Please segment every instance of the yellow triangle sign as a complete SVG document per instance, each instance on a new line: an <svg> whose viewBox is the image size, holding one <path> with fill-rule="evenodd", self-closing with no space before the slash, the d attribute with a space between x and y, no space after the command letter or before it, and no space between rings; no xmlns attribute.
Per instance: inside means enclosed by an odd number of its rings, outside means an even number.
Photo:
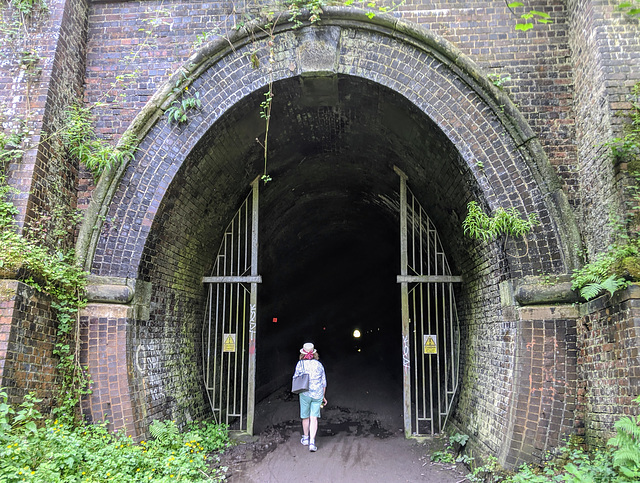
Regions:
<svg viewBox="0 0 640 483"><path fill-rule="evenodd" d="M236 350L236 343L235 339L236 335L234 334L224 334L223 351L224 352L235 352Z"/></svg>
<svg viewBox="0 0 640 483"><path fill-rule="evenodd" d="M437 352L436 335L424 335L424 353L427 354L437 354Z"/></svg>

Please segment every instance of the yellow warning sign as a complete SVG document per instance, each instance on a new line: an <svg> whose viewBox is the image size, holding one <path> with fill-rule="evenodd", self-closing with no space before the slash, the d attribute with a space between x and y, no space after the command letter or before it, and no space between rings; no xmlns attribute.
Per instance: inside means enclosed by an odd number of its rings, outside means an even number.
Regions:
<svg viewBox="0 0 640 483"><path fill-rule="evenodd" d="M223 337L223 352L236 352L236 334L224 334Z"/></svg>
<svg viewBox="0 0 640 483"><path fill-rule="evenodd" d="M424 335L424 353L427 354L437 354L437 336L435 335Z"/></svg>

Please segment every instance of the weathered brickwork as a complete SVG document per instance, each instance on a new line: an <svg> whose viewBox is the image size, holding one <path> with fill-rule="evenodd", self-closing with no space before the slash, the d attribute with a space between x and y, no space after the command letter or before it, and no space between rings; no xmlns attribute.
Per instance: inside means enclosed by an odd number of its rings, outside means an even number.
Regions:
<svg viewBox="0 0 640 483"><path fill-rule="evenodd" d="M24 143L25 152L21 159L7 167L8 182L21 192L13 198L20 212L17 221L43 225L42 214L51 215L55 207L66 206L71 210L75 209L77 167L63 159L54 149L50 134L61 126L63 109L80 99L84 73L84 54L86 38L87 4L84 0L55 1L48 4L49 13L39 13L32 18L24 17L25 25L12 23L18 19L10 4L2 9L2 20L17 27L16 35L8 36L2 45L3 53L2 77L0 81L0 104L3 108L3 121L10 123L6 126L20 129L23 121L30 132ZM32 52L36 60L33 65L25 64L25 52Z"/></svg>
<svg viewBox="0 0 640 483"><path fill-rule="evenodd" d="M638 361L638 352L640 345L640 293L638 286L633 286L626 291L617 295L610 301L605 296L586 304L581 310L581 316L578 322L578 368L580 379L580 390L579 409L584 426L582 430L586 440L594 445L603 444L616 433L612 425L622 416L639 413L637 404L631 402L638 396L640 380L640 365Z"/></svg>
<svg viewBox="0 0 640 483"><path fill-rule="evenodd" d="M19 404L25 395L32 392L41 400L41 410L46 413L50 410L55 396L55 384L57 380L56 359L53 354L54 347L57 341L56 336L57 322L48 298L21 282L10 280L0 280L0 387L5 388L11 404Z"/></svg>
<svg viewBox="0 0 640 483"><path fill-rule="evenodd" d="M518 367L514 388L515 396L508 410L515 422L512 436L512 452L507 458L508 465L515 466L519 461L526 460L529 454L535 461L542 461L548 452L560 446L570 435L575 433L575 413L577 402L577 352L576 329L577 308L570 306L555 306L557 307L523 308L519 310L519 322L517 348Z"/></svg>
<svg viewBox="0 0 640 483"><path fill-rule="evenodd" d="M81 364L87 368L92 380L92 393L82 401L83 414L90 422L109 421L110 430L125 430L130 434L136 434L133 407L130 395L128 371L129 365L127 336L130 308L120 305L90 304L83 311L80 320Z"/></svg>
<svg viewBox="0 0 640 483"><path fill-rule="evenodd" d="M246 116L241 106L219 118L242 95L249 95L266 82L263 72L252 69L242 49L237 49L194 83L191 90L210 93L203 100L203 107L184 128L174 128L164 121L157 124L141 145L140 154L125 175L128 180L116 195L120 202L114 204L94 258L94 270L101 275L134 277L138 259L142 261L140 273L154 285L149 322L138 321L141 345L159 346L154 332L174 334L167 340L184 340L174 335L179 326L188 331L197 330L198 324L181 321L169 324L173 314L197 313L199 289L194 289L192 310L177 309L187 292L176 298L176 286L185 288L201 277L219 238L209 238L208 233L218 234L232 214L234 205L223 200L238 200L249 183L244 163L233 164L228 161L238 155L229 149L238 120ZM509 166L501 163L515 159L501 155L506 152L516 153L508 138L499 134L500 122L466 85L458 82L432 58L418 52L413 53L400 43L378 35L371 40L361 31L327 29L317 38L304 32L280 35L275 41L281 48L274 70L277 78L291 75L291 64L305 66L294 51L302 37L307 41L341 41L339 69L347 74L377 81L400 93L421 109L425 109L466 157L483 161L487 178L481 180L476 192L498 203L517 203L527 210L543 201L525 163ZM482 262L466 263L467 255L457 261L467 273L476 273L483 286L474 291L472 306L483 307L484 313L463 314L464 320L483 320L467 336L478 346L477 357L468 358L469 376L464 378L462 400L479 399L477 437L495 452L504 444L502 436L509 422L504 415L509 403L509 386L513 376L513 348L496 361L496 347L481 341L496 338L503 327L497 313L499 307L498 284L508 275L507 262L501 255L502 249L497 243ZM198 377L186 381L176 365L171 343L158 359L158 371L149 377L148 394L152 394L149 404L158 415L176 411L187 397L165 402L161 393L170 385L173 393L186 394L192 391ZM541 233L529 241L529 258L523 259L524 245L514 244L508 249L512 273L526 274L563 270L564 261L552 238ZM472 193L454 189L461 181L452 175L448 203L456 203L462 213ZM471 124L466 116L459 117L448 107L449 99L457 99L468 110L478 109ZM219 224L216 230L193 223L189 232L184 234L184 221L208 212L210 223ZM483 372L494 391L488 392L473 382L471 372ZM244 79L245 91L240 93L224 79ZM512 187L513 178L520 175L526 189L515 191ZM283 81L277 85L282 99L292 87ZM411 179L423 179L411 166L406 166ZM399 65L422 66L412 71L393 69ZM550 225L545 208L537 208L543 221ZM475 165L462 166L468 173L476 169ZM169 182L179 173L181 184ZM353 56L354 51L366 51L366 56ZM179 411L185 419L191 411ZM220 182L212 186L209 179L215 179ZM136 198L135 192L148 194ZM420 81L413 80L411 76L420 76Z"/></svg>
<svg viewBox="0 0 640 483"><path fill-rule="evenodd" d="M505 6L492 1L480 1L459 3L424 1L405 2L395 13L399 17L423 26L451 41L489 73L512 79L503 83L541 140L553 164L557 169L573 202L577 202L577 187L573 173L576 167L573 118L571 109L572 95L571 67L564 2L558 0L535 1L530 7L549 13L555 21L525 34L516 32L513 27L518 17ZM233 5L225 3L205 4L190 2L174 2L170 4L155 2L131 3L93 3L90 18L86 100L91 103L99 101L116 101L99 109L100 127L105 136L119 136L138 111L168 76L195 50L194 43L203 32L217 32L220 36L245 20L233 13ZM116 76L122 76L123 80L113 85Z"/></svg>
<svg viewBox="0 0 640 483"><path fill-rule="evenodd" d="M614 136L620 135L625 111L629 109L628 96L633 85L640 80L640 72L637 66L640 61L640 42L638 32L638 20L633 20L615 11L616 1L570 1L569 5L571 13L571 46L574 69L576 124L576 141L580 163L577 173L583 200L581 213L585 242L590 255L605 248L610 242L612 223L623 219L624 206L621 193L626 181L618 172L604 144Z"/></svg>

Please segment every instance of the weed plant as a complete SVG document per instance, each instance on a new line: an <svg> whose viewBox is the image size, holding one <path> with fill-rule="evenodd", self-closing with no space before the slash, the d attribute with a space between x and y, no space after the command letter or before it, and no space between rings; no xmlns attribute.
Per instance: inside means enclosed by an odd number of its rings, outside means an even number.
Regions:
<svg viewBox="0 0 640 483"><path fill-rule="evenodd" d="M619 419L615 424L616 435L608 440L606 447L589 451L577 440L571 439L567 445L560 448L554 457L542 465L523 465L514 473L509 474L499 466L495 457L489 456L481 467L474 465L474 457L463 453L468 437L457 433L451 436L445 450L434 452L431 457L432 461L448 464L463 463L472 470L465 479L472 483L552 483L560 482L573 483L636 483L640 481L640 416L626 416ZM633 401L640 406L640 396Z"/></svg>
<svg viewBox="0 0 640 483"><path fill-rule="evenodd" d="M103 482L206 482L223 480L225 468L219 467L217 454L230 445L227 427L209 422L192 423L185 432L180 432L174 421L156 421L149 427L154 439L138 443L121 433L110 433L104 424L85 424L73 425L60 420L45 419L34 407L39 401L29 394L16 410L8 405L6 392L0 390L0 481L4 483L23 482L53 483L80 482L92 483Z"/></svg>

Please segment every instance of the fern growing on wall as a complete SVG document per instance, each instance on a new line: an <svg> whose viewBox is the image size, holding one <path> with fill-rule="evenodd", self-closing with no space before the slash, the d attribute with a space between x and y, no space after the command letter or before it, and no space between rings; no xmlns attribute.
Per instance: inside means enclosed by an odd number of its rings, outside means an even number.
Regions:
<svg viewBox="0 0 640 483"><path fill-rule="evenodd" d="M467 216L463 222L464 233L472 238L487 241L502 235L517 237L525 235L530 232L533 227L539 224L537 214L533 213L529 214L527 218L522 218L519 213L515 208L506 209L499 207L493 216L486 215L479 206L477 202L472 201L467 204L468 212Z"/></svg>
<svg viewBox="0 0 640 483"><path fill-rule="evenodd" d="M640 419L636 416L623 417L615 423L616 436L609 439L608 444L617 448L613 454L613 462L615 467L626 477L632 479L632 481L640 481ZM635 399L636 403L640 404L640 396Z"/></svg>

